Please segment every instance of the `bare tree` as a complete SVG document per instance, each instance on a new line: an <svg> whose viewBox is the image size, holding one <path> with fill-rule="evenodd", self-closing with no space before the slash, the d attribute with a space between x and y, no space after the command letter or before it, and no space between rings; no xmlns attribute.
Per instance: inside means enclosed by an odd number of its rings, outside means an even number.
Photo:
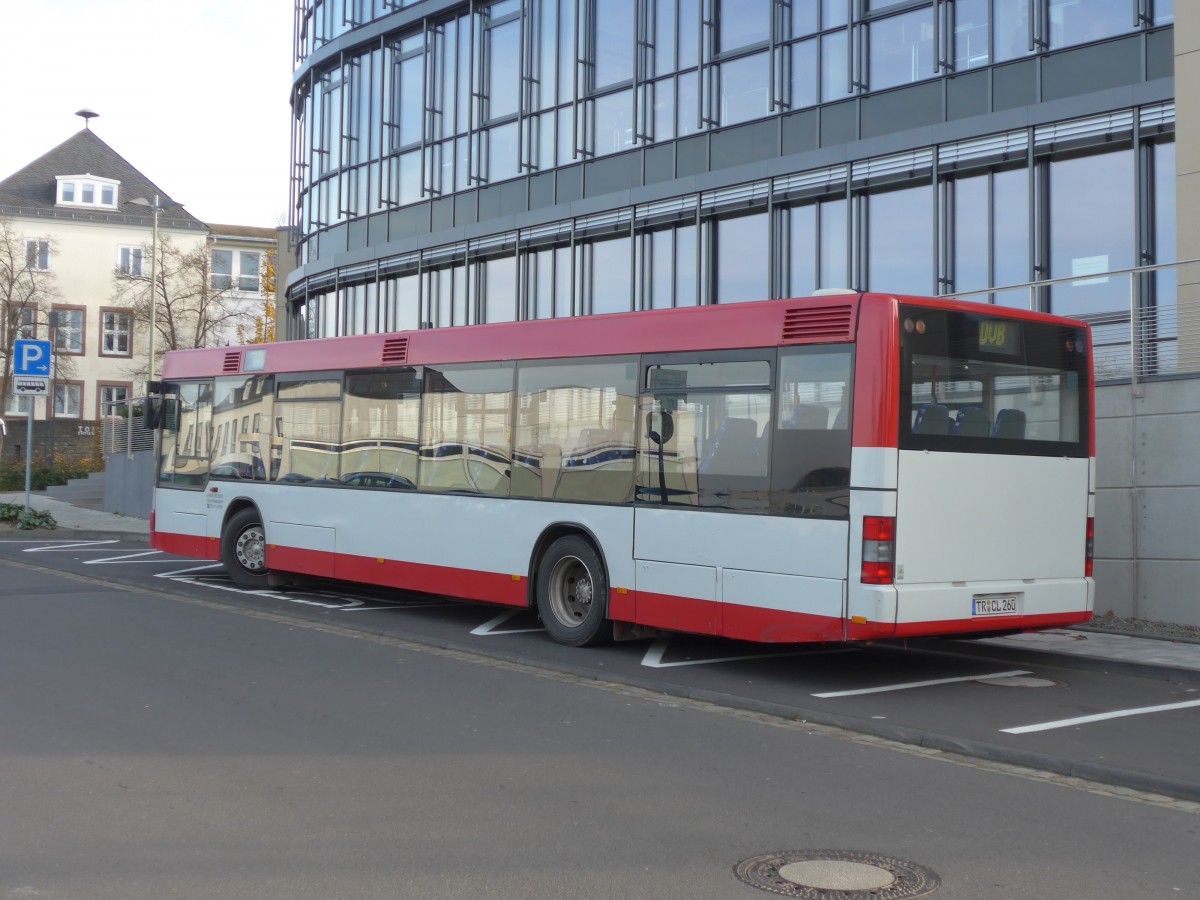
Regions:
<svg viewBox="0 0 1200 900"><path fill-rule="evenodd" d="M242 325L238 325L237 330L238 343L247 344L262 344L276 341L276 267L277 251L272 246L262 257L261 269L262 308L253 314L253 331Z"/></svg>
<svg viewBox="0 0 1200 900"><path fill-rule="evenodd" d="M32 337L36 328L48 325L48 312L58 293L53 276L42 260L43 250L47 256L53 253L53 242L40 238L33 247L10 219L0 217L0 342L0 406L7 406L11 390L13 349L16 339ZM4 437L0 435L0 448Z"/></svg>
<svg viewBox="0 0 1200 900"><path fill-rule="evenodd" d="M239 290L237 275L213 272L209 245L201 240L191 246L179 246L167 235L159 237L155 270L154 310L155 352L156 359L169 350L218 346L236 341L239 330L253 325L255 314L244 293ZM131 309L134 322L148 333L151 321L150 258L152 248L144 244L140 271L115 269L111 302L115 305ZM146 369L139 367L137 374L145 375Z"/></svg>

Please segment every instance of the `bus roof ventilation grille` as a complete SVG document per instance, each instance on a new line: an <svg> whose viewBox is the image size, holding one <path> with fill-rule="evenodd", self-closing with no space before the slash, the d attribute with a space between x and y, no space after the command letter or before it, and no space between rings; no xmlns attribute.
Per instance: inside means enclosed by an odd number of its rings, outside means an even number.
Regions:
<svg viewBox="0 0 1200 900"><path fill-rule="evenodd" d="M833 305L810 306L788 309L785 313L782 336L782 344L848 341L852 339L852 321L853 309L851 304L844 303Z"/></svg>
<svg viewBox="0 0 1200 900"><path fill-rule="evenodd" d="M241 353L237 351L232 351L225 354L222 371L224 373L236 373L240 371Z"/></svg>
<svg viewBox="0 0 1200 900"><path fill-rule="evenodd" d="M382 358L383 365L401 365L407 363L409 337L394 337L385 340Z"/></svg>

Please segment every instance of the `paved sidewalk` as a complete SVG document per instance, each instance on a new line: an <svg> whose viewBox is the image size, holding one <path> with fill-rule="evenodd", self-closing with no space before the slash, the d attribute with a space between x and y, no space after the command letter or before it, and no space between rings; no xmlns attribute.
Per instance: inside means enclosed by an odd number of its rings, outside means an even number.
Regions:
<svg viewBox="0 0 1200 900"><path fill-rule="evenodd" d="M75 506L67 502L50 498L43 492L30 492L30 507L38 511L48 511L54 518L58 527L54 530L37 529L15 533L33 539L40 537L78 539L117 539L149 541L149 520L126 516ZM0 502L9 503L24 507L25 492L0 493Z"/></svg>
<svg viewBox="0 0 1200 900"><path fill-rule="evenodd" d="M1069 656L1072 661L1059 664L1126 669L1148 677L1160 677L1200 684L1200 640L1170 639L1094 631L1081 627L979 640L940 641L928 644L943 650L1053 665L1055 656ZM32 492L30 498L32 508L51 512L59 526L55 531L36 530L11 533L29 539L115 539L149 541L149 520L92 510L47 497L44 493ZM24 492L0 493L0 501L24 506Z"/></svg>

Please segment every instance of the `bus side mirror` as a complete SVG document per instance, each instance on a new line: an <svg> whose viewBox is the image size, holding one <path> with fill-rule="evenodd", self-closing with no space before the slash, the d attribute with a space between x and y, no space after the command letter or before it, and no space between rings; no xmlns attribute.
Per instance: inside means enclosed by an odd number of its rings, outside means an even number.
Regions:
<svg viewBox="0 0 1200 900"><path fill-rule="evenodd" d="M143 424L146 429L151 430L157 429L161 423L162 413L162 400L159 398L148 397L143 400Z"/></svg>

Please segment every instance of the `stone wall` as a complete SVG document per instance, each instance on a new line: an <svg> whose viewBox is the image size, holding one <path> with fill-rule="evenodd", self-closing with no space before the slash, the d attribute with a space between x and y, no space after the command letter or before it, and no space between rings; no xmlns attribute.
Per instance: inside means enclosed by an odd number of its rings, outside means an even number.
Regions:
<svg viewBox="0 0 1200 900"><path fill-rule="evenodd" d="M68 458L99 457L101 422L72 419L61 419L53 422L35 420L33 431L33 452L35 459L41 459L56 452ZM7 431L0 457L0 466L25 461L27 418L5 418Z"/></svg>
<svg viewBox="0 0 1200 900"><path fill-rule="evenodd" d="M1097 585L1096 612L1200 626L1200 543L1194 538L1200 521L1200 378L1192 378L1098 387L1097 391L1097 478L1095 568Z"/></svg>

